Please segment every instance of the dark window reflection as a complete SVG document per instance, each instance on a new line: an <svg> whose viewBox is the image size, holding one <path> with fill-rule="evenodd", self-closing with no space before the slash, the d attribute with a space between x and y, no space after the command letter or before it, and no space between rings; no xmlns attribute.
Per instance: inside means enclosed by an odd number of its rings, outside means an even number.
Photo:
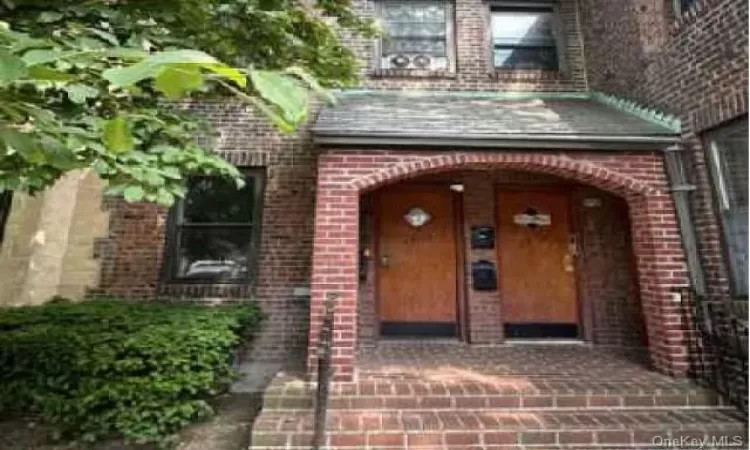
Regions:
<svg viewBox="0 0 750 450"><path fill-rule="evenodd" d="M196 177L189 182L188 192L184 202L183 223L223 223L230 222L234 223L251 222L254 203L254 178L248 178L244 187L238 190L233 182L222 179L210 177Z"/></svg>
<svg viewBox="0 0 750 450"><path fill-rule="evenodd" d="M195 177L188 182L188 191L184 200L175 207L173 235L171 249L171 278L176 280L206 282L244 282L250 280L250 269L254 256L254 247L259 229L260 184L262 179L259 173L255 172L246 176L246 185L239 190L232 181L211 177Z"/></svg>
<svg viewBox="0 0 750 450"><path fill-rule="evenodd" d="M180 238L178 259L176 268L178 277L190 279L237 279L246 278L248 274L249 245L252 239L252 231L251 227L221 229L217 228L206 229L202 228L186 228L182 229Z"/></svg>
<svg viewBox="0 0 750 450"><path fill-rule="evenodd" d="M712 177L722 224L733 293L737 296L748 296L748 290L748 175L748 123L746 118L721 127L710 133L708 142L709 156L713 177Z"/></svg>
<svg viewBox="0 0 750 450"><path fill-rule="evenodd" d="M554 17L552 10L510 9L492 10L492 32L494 65L498 68L527 69L543 69L556 70L559 66L556 43L553 28Z"/></svg>

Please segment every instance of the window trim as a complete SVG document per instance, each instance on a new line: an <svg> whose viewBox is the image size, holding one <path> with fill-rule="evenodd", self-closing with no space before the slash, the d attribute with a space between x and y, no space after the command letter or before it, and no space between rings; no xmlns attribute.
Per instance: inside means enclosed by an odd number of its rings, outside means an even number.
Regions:
<svg viewBox="0 0 750 450"><path fill-rule="evenodd" d="M392 70L402 72L417 72L438 73L442 72L451 73L455 73L457 65L456 62L457 56L456 45L455 6L454 1L448 0L423 0L426 1L432 1L445 4L446 10L446 57L448 61L448 68L442 69L428 68L424 69L402 68L384 67L382 62L383 58L383 40L385 36L375 39L372 56L371 67L379 71L387 71ZM382 20L386 0L375 0L375 18L382 27Z"/></svg>
<svg viewBox="0 0 750 450"><path fill-rule="evenodd" d="M730 127L743 121L748 122L748 116L742 116L722 123L704 132L703 137L704 156L709 177L710 189L713 202L712 209L719 226L719 237L722 253L722 259L726 267L731 297L738 299L747 299L750 294L746 292L738 292L738 280L732 258L729 241L727 234L727 226L724 211L731 209L727 186L727 180L721 162L720 149L715 135L723 128Z"/></svg>
<svg viewBox="0 0 750 450"><path fill-rule="evenodd" d="M556 2L548 1L528 2L506 1L489 1L487 10L488 14L486 23L487 35L487 50L489 65L492 72L514 72L518 73L533 72L543 72L564 74L567 73L567 57L563 26L559 12L559 6ZM553 35L554 43L551 47L555 49L557 60L557 68L551 69L504 68L495 65L494 53L495 47L492 23L493 13L498 12L502 12L503 9L508 10L526 10L536 12L548 12L552 15L551 26Z"/></svg>
<svg viewBox="0 0 750 450"><path fill-rule="evenodd" d="M237 167L245 178L254 178L254 201L252 213L253 220L249 223L233 223L229 224L213 223L205 227L222 227L251 228L251 237L248 247L248 264L246 277L229 279L203 278L188 278L176 276L175 266L177 262L177 252L179 251L180 231L184 225L179 223L184 206L184 199L178 200L169 211L165 240L165 252L161 275L161 282L165 284L178 285L249 285L253 290L256 286L258 274L265 191L267 178L265 168L259 167ZM187 227L200 228L201 224L192 224Z"/></svg>

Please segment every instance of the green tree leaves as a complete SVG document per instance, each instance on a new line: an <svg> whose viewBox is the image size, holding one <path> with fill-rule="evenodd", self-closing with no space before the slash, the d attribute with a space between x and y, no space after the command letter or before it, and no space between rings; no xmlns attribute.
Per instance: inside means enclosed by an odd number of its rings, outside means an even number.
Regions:
<svg viewBox="0 0 750 450"><path fill-rule="evenodd" d="M63 88L68 95L68 98L73 102L79 104L83 104L89 99L97 97L99 93L99 90L87 85L82 84L78 83L74 83L66 86Z"/></svg>
<svg viewBox="0 0 750 450"><path fill-rule="evenodd" d="M132 201L151 201L169 204L185 193L184 179L193 174L225 176L242 183L236 168L198 144L198 137L208 137L212 132L186 108L173 108L166 101L198 101L234 96L262 111L281 131L294 132L307 118L311 94L331 99L325 88L354 83L358 69L355 57L338 39L339 30L370 34L371 24L356 17L348 0L316 0L304 3L290 0L157 0L104 2L16 0L0 3L0 189L34 192L46 188L71 169L91 167L108 184L109 192Z"/></svg>
<svg viewBox="0 0 750 450"><path fill-rule="evenodd" d="M184 64L186 65L167 67L155 77L155 85L156 89L164 94L168 99L175 100L180 98L193 91L201 89L204 84L204 77L198 66Z"/></svg>
<svg viewBox="0 0 750 450"><path fill-rule="evenodd" d="M118 116L105 122L103 128L103 141L109 150L116 154L132 151L135 145L131 127L127 119L121 116Z"/></svg>
<svg viewBox="0 0 750 450"><path fill-rule="evenodd" d="M0 83L14 81L26 75L28 69L23 60L4 49L0 48Z"/></svg>

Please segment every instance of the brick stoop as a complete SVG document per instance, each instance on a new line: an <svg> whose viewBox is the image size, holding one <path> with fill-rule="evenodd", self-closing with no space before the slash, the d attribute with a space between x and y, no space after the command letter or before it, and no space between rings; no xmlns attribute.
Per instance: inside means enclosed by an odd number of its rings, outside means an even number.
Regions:
<svg viewBox="0 0 750 450"><path fill-rule="evenodd" d="M740 435L742 442L730 448L747 448L747 420L734 409L724 406L717 396L687 380L671 378L649 370L632 359L603 350L475 349L443 347L439 355L410 350L366 355L358 364L355 381L334 383L331 388L327 428L327 449L359 448L375 450L398 449L441 449L642 448L667 447L669 438L686 447L685 438L705 438ZM251 449L309 449L312 435L312 402L314 386L301 378L278 376L265 391L263 412L254 423Z"/></svg>
<svg viewBox="0 0 750 450"><path fill-rule="evenodd" d="M588 408L622 409L652 407L691 408L713 408L722 405L721 400L712 391L699 387L687 380L665 380L661 382L609 381L576 382L570 381L542 381L531 384L517 380L509 380L492 384L487 384L471 381L437 382L387 381L364 381L356 383L337 383L332 385L329 410L404 410L425 409L444 410L473 409L514 409L557 410ZM279 378L272 383L265 392L264 410L304 410L313 407L312 386L296 380Z"/></svg>
<svg viewBox="0 0 750 450"><path fill-rule="evenodd" d="M590 447L619 446L626 448L654 447L657 439L679 439L682 435L701 439L706 436L741 436L746 443L746 427L738 413L728 409L698 410L652 409L613 411L598 409L558 411L517 410L451 411L420 410L406 411L352 411L336 410L329 413L327 446L332 449L351 448L383 449L390 448L458 449L531 448L558 446ZM309 411L266 412L255 422L252 444L253 449L309 448L312 435L312 416Z"/></svg>

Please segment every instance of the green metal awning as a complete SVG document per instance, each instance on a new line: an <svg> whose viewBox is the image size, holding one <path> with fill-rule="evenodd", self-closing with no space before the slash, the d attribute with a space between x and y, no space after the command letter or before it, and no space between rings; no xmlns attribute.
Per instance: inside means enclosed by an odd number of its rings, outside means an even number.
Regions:
<svg viewBox="0 0 750 450"><path fill-rule="evenodd" d="M512 93L413 91L342 91L337 96L336 104L323 107L312 129L314 143L323 145L452 146L456 147L630 150L637 149L650 150L659 149L679 140L680 128L679 120L600 93Z"/></svg>

